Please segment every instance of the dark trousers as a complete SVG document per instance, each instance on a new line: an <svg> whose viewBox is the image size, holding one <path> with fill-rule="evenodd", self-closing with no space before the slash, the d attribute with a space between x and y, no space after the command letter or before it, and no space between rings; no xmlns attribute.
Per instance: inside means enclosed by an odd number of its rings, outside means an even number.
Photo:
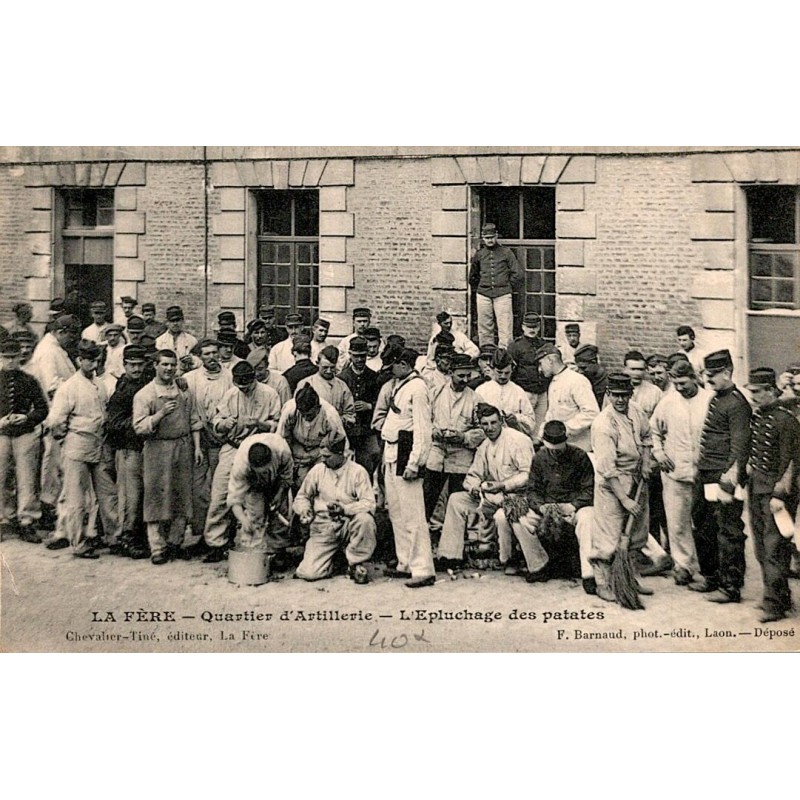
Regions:
<svg viewBox="0 0 800 800"><path fill-rule="evenodd" d="M771 497L767 494L754 494L751 483L750 492L750 519L756 557L761 567L763 579L763 605L766 612L786 613L792 608L791 595L788 580L792 554L792 542L783 537L778 530L769 507Z"/></svg>
<svg viewBox="0 0 800 800"><path fill-rule="evenodd" d="M649 480L649 533L668 550L669 548L669 539L667 535L667 525L666 514L663 502L663 489L661 472L655 468ZM661 535L662 530L664 535Z"/></svg>
<svg viewBox="0 0 800 800"><path fill-rule="evenodd" d="M698 477L695 481L693 489L692 510L692 517L693 533L701 574L711 583L717 584L719 567L718 536L718 526L714 510L716 504L710 503L705 499L703 481Z"/></svg>
<svg viewBox="0 0 800 800"><path fill-rule="evenodd" d="M462 491L466 474L443 472L434 472L430 470L426 470L423 485L423 494L424 498L426 521L433 515L440 494L447 483L449 494Z"/></svg>

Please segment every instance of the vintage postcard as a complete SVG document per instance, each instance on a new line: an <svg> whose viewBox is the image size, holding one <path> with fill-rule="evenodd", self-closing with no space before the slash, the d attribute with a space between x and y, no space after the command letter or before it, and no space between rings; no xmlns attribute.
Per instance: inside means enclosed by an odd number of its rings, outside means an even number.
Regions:
<svg viewBox="0 0 800 800"><path fill-rule="evenodd" d="M0 650L7 652L794 652L798 647L800 448L800 147L458 147L91 147L0 147Z"/></svg>

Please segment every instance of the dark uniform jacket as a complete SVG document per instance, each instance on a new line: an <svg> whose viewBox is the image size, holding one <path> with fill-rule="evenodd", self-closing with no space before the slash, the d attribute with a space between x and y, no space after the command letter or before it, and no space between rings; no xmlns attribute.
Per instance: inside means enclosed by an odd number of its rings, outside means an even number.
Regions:
<svg viewBox="0 0 800 800"><path fill-rule="evenodd" d="M785 473L791 468L795 472L800 466L797 462L800 458L800 424L788 410L776 401L768 406L756 409L751 419L751 433L750 456L748 462L751 492L758 495L768 494L785 501L793 500L795 481Z"/></svg>
<svg viewBox="0 0 800 800"><path fill-rule="evenodd" d="M479 294L491 298L499 297L510 293L521 285L523 280L523 274L515 255L512 250L497 243L493 248L483 247L475 253L471 260L469 279L470 287Z"/></svg>
<svg viewBox="0 0 800 800"><path fill-rule="evenodd" d="M546 392L549 385L549 379L540 374L538 366L539 362L535 358L536 351L547 342L539 336L532 340L523 336L514 340L508 347L508 352L515 363L514 381L526 392L537 394L542 394Z"/></svg>
<svg viewBox="0 0 800 800"><path fill-rule="evenodd" d="M150 382L144 375L139 381L132 381L124 374L117 382L115 390L108 402L107 411L107 441L114 450L127 450L142 451L144 440L135 433L133 427L133 403L134 395Z"/></svg>
<svg viewBox="0 0 800 800"><path fill-rule="evenodd" d="M703 483L715 482L736 462L739 466L738 483L743 483L745 467L749 456L751 407L736 385L714 395L710 402L701 438L701 452L698 468Z"/></svg>
<svg viewBox="0 0 800 800"><path fill-rule="evenodd" d="M579 448L568 444L564 451L556 451L543 447L534 457L527 488L527 499L530 507L537 512L543 504L554 503L572 503L577 510L593 505L594 487L594 470L587 454Z"/></svg>
<svg viewBox="0 0 800 800"><path fill-rule="evenodd" d="M32 376L20 369L0 370L0 417L4 417L10 414L27 414L27 420L19 424L11 426L5 429L1 434L13 438L31 432L41 423L45 420L48 414L48 404L39 382Z"/></svg>
<svg viewBox="0 0 800 800"><path fill-rule="evenodd" d="M356 421L354 425L346 427L348 436L351 440L365 437L373 433L371 425L374 408L380 389L378 374L372 370L366 367L361 374L357 374L353 371L352 364L348 364L338 377L349 387L355 401L359 400L372 404L372 409L356 413Z"/></svg>

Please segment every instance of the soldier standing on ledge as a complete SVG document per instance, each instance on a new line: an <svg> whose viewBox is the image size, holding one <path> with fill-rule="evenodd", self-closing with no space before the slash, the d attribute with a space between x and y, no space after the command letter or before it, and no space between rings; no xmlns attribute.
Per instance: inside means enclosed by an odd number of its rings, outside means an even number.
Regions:
<svg viewBox="0 0 800 800"><path fill-rule="evenodd" d="M507 348L512 341L513 333L513 308L512 291L520 289L523 284L524 275L512 250L498 243L497 227L492 223L486 223L482 229L482 239L483 245L473 256L471 260L469 279L470 286L476 294L479 344L494 342L497 334L497 343L500 348Z"/></svg>

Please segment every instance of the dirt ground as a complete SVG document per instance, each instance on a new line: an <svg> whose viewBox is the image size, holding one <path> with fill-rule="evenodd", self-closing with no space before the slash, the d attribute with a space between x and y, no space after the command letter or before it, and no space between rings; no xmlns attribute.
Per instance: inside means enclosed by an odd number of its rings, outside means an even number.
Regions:
<svg viewBox="0 0 800 800"><path fill-rule="evenodd" d="M2 564L0 636L3 651L152 652L404 652L795 651L800 649L800 620L797 616L761 627L756 606L761 597L760 573L748 539L748 569L742 604L719 606L661 576L643 579L655 595L643 598L646 610L630 611L585 594L579 581L559 579L535 585L497 571L468 572L454 578L439 574L435 586L410 590L399 580L385 578L380 564L370 564L371 583L360 587L343 576L314 583L292 580L290 571L261 586L239 587L227 581L227 562L216 565L179 561L159 566L103 554L97 561L75 559L68 550L52 551L11 538L0 545ZM795 598L800 592L797 581L792 581Z"/></svg>

